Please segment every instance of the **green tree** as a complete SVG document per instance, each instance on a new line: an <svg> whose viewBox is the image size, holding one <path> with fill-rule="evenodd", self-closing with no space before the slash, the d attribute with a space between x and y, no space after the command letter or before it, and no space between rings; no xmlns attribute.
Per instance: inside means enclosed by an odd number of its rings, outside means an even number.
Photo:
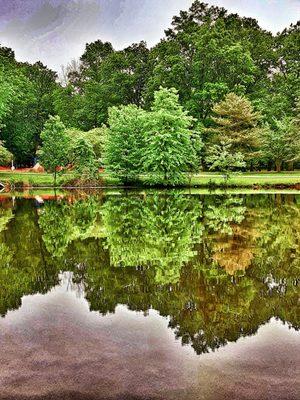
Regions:
<svg viewBox="0 0 300 400"><path fill-rule="evenodd" d="M104 126L87 131L83 131L79 129L75 128L67 128L66 133L70 141L70 160L72 157L72 148L78 139L82 138L89 143L92 147L95 154L96 159L99 164L103 165L104 152L105 142L108 135L108 127Z"/></svg>
<svg viewBox="0 0 300 400"><path fill-rule="evenodd" d="M70 82L67 88L59 93L58 101L56 103L61 113L65 115L66 119L73 121L72 125L80 128L84 130L89 130L98 127L107 122L109 107L122 105L135 104L139 106L143 105L144 99L143 92L148 75L148 50L145 42L136 43L120 51L115 51L110 43L104 43L99 40L87 45L85 51L81 58L81 66L78 77L76 72L76 79ZM64 103L63 98L65 96L73 100L69 107Z"/></svg>
<svg viewBox="0 0 300 400"><path fill-rule="evenodd" d="M250 18L242 18L235 14L230 14L223 8L208 5L199 1L194 1L189 10L180 12L178 16L173 16L172 27L165 31L166 37L156 46L152 49L149 58L151 73L146 86L146 97L148 104L152 99L153 93L161 85L168 87L174 87L179 91L180 99L185 108L195 117L200 119L205 125L209 125L213 104L221 100L226 93L233 92L241 94L246 93L254 97L257 90L264 87L268 71L274 58L272 34L261 29L255 20Z"/></svg>
<svg viewBox="0 0 300 400"><path fill-rule="evenodd" d="M214 139L217 143L230 142L232 147L232 151L242 153L246 160L255 155L258 149L261 130L258 126L259 114L254 111L250 101L233 93L230 93L224 97L226 98L215 105L213 109L215 116L212 118L216 127L208 129L216 135Z"/></svg>
<svg viewBox="0 0 300 400"><path fill-rule="evenodd" d="M97 40L94 42L86 44L86 47L84 52L80 59L81 63L82 63L81 67L84 77L95 78L98 73L99 67L104 60L110 55L114 52L114 50L110 42L102 42L101 40Z"/></svg>
<svg viewBox="0 0 300 400"><path fill-rule="evenodd" d="M95 156L100 165L103 165L104 161L104 154L105 144L109 131L108 127L104 125L103 126L96 128L90 130L86 132L84 132L84 136L92 145Z"/></svg>
<svg viewBox="0 0 300 400"><path fill-rule="evenodd" d="M21 69L12 64L7 71L7 76L15 94L11 99L9 106L9 110L6 114L2 121L1 139L4 140L9 151L13 153L15 159L18 164L24 165L32 163L36 148L36 124L35 119L33 116L35 108L35 101L33 85Z"/></svg>
<svg viewBox="0 0 300 400"><path fill-rule="evenodd" d="M176 89L168 89L162 88L155 93L155 99L151 111L148 116L148 120L146 136L146 145L143 152L143 169L150 175L149 182L153 184L172 185L181 184L184 180L184 172L190 171L190 165L197 165L196 152L191 138L192 134L191 128L193 120L179 103L178 93Z"/></svg>
<svg viewBox="0 0 300 400"><path fill-rule="evenodd" d="M262 136L262 150L264 155L274 162L276 170L279 173L282 169L283 162L292 163L300 159L300 131L295 129L294 121L290 117L286 117L281 120L273 120L273 126L266 126Z"/></svg>
<svg viewBox="0 0 300 400"><path fill-rule="evenodd" d="M97 171L97 164L95 154L93 148L91 144L88 140L83 137L79 137L73 145L71 149L72 157L72 161L74 165L76 173L79 174L80 178L84 180L92 179L96 177Z"/></svg>
<svg viewBox="0 0 300 400"><path fill-rule="evenodd" d="M58 116L51 116L45 124L44 128L41 134L42 146L39 152L39 156L42 164L46 169L53 173L54 177L54 184L56 187L56 181L57 171L58 167L62 167L66 165L68 161L69 145L69 141L67 136L65 132L65 127Z"/></svg>
<svg viewBox="0 0 300 400"><path fill-rule="evenodd" d="M8 80L6 75L4 69L0 69L0 128L3 119L8 113L10 110L12 100L14 93L14 87L12 82L9 78Z"/></svg>
<svg viewBox="0 0 300 400"><path fill-rule="evenodd" d="M296 135L299 134L300 130L300 98L298 98L296 102L296 105L294 109L294 115L292 121L292 127Z"/></svg>
<svg viewBox="0 0 300 400"><path fill-rule="evenodd" d="M14 54L10 49L0 48L0 79L1 83L0 98L0 121L3 125L1 135L1 139L5 141L8 150L12 152L17 163L23 165L32 165L37 148L40 143L40 133L46 120L53 110L52 94L57 85L55 81L57 75L39 62L32 65L27 63L20 63L15 60ZM1 95L3 89L5 96Z"/></svg>
<svg viewBox="0 0 300 400"><path fill-rule="evenodd" d="M85 127L80 118L80 115L83 101L82 97L73 85L70 83L64 87L62 85L56 89L53 94L53 103L55 112L61 119L64 124L69 128L74 127L81 128Z"/></svg>
<svg viewBox="0 0 300 400"><path fill-rule="evenodd" d="M12 161L13 160L13 156L12 153L7 150L2 141L0 141L0 164L1 166L5 166L9 165Z"/></svg>
<svg viewBox="0 0 300 400"><path fill-rule="evenodd" d="M216 170L222 172L224 176L225 182L227 182L231 176L231 174L246 166L244 159L243 154L239 152L233 152L232 148L232 144L229 142L221 142L221 145L214 145L209 148L206 158L206 163L210 166L209 169L212 170Z"/></svg>
<svg viewBox="0 0 300 400"><path fill-rule="evenodd" d="M113 107L109 110L109 128L107 138L105 142L105 153L104 160L107 170L119 178L125 183L129 183L136 180L138 176L138 174L142 172L142 163L141 161L145 146L145 130L146 112L134 105L127 105L129 106Z"/></svg>

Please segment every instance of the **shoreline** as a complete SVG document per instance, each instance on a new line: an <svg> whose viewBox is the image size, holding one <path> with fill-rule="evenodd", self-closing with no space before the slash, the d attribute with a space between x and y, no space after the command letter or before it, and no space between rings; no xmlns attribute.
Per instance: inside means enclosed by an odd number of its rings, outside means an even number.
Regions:
<svg viewBox="0 0 300 400"><path fill-rule="evenodd" d="M295 190L300 191L300 171L286 171L279 173L273 172L245 173L234 175L225 183L222 174L210 173L203 173L195 174L186 177L186 182L181 185L174 186L154 185L152 186L145 183L146 176L138 176L139 181L130 185L124 185L119 179L108 174L104 174L99 177L99 180L85 183L78 180L78 184L71 174L67 175L59 176L56 186L53 185L53 176L48 173L40 173L4 172L0 172L0 183L2 187L2 192L21 191L40 189L49 190L96 190L119 189L123 190L170 189L175 189L179 190L186 189L207 189L210 191L216 190L241 189L249 189L254 191L261 190Z"/></svg>

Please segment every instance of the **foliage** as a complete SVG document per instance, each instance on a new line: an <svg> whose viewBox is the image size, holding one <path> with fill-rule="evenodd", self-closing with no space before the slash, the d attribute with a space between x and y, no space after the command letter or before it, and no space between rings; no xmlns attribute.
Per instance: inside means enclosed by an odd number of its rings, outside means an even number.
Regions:
<svg viewBox="0 0 300 400"><path fill-rule="evenodd" d="M259 137L261 130L256 126L259 118L259 114L253 110L251 103L246 98L238 96L234 93L230 93L224 97L226 98L215 105L213 109L215 115L212 119L216 127L209 130L216 135L214 139L217 143L230 142L233 152L237 152L242 153L245 158L252 158L259 145Z"/></svg>
<svg viewBox="0 0 300 400"><path fill-rule="evenodd" d="M69 143L68 138L65 132L65 127L58 116L52 117L52 115L45 124L44 128L41 134L41 138L43 142L39 154L40 160L42 165L48 170L54 174L54 183L56 186L56 175L58 167L62 167L66 165L68 161L68 157Z"/></svg>
<svg viewBox="0 0 300 400"><path fill-rule="evenodd" d="M0 70L0 124L1 124L4 117L9 113L14 93L14 87L11 81L7 77L4 71L4 69Z"/></svg>
<svg viewBox="0 0 300 400"><path fill-rule="evenodd" d="M282 120L273 120L273 126L266 126L263 134L262 141L262 147L264 154L272 160L274 160L277 172L281 171L283 162L294 162L300 159L300 131L295 128L294 121L290 118L286 117Z"/></svg>
<svg viewBox="0 0 300 400"><path fill-rule="evenodd" d="M232 146L231 142L226 142L222 141L220 145L214 145L209 148L208 153L206 159L206 163L210 166L209 169L214 170L220 171L223 173L225 181L227 182L233 172L235 172L242 168L246 166L243 155L242 153L238 152L233 153Z"/></svg>
<svg viewBox="0 0 300 400"><path fill-rule="evenodd" d="M148 183L172 185L182 183L185 173L207 167L201 159L211 145L230 139L233 151L242 153L249 169L271 169L273 157L267 150L266 141L279 142L279 125L292 118L297 137L297 112L297 102L299 98L299 62L300 22L294 23L276 35L261 28L256 20L230 13L222 7L212 6L196 0L187 11L182 11L172 19L172 24L158 44L149 49L144 41L134 43L123 49L115 50L111 43L98 40L87 44L80 60L72 60L63 70L61 82L57 82L57 74L38 62L32 64L16 61L14 53L11 49L0 46L0 138L11 153L17 166L32 166L36 161L37 152L42 142L41 133L49 115L58 115L66 127L76 133L70 144L80 135L92 145L97 161L123 180L133 182L142 172L153 173ZM179 97L173 101L177 104L178 120L163 102L155 107L160 86ZM280 162L283 168L299 168L297 146L293 146L292 156L284 156ZM122 139L122 127L116 123L118 112L129 133ZM134 107L138 108L140 128L133 123ZM263 134L260 123L270 127L270 132ZM127 112L131 115L127 123L124 119ZM140 147L139 151L133 148L134 141ZM113 128L110 132L105 126L111 123ZM111 141L106 145L106 137L114 137ZM186 123L189 114L194 120ZM161 144L165 142L165 149L161 152ZM177 151L181 145L183 150L182 154ZM109 111L115 107L122 111ZM286 163L287 159L293 159L293 163ZM111 154L115 145L116 155ZM272 131L274 140L269 139ZM144 146L147 150L144 159ZM290 154L290 148L284 152Z"/></svg>
<svg viewBox="0 0 300 400"><path fill-rule="evenodd" d="M104 152L105 144L108 134L108 129L104 124L103 126L96 128L95 128L84 133L84 135L85 139L89 141L92 145L95 156L99 163L103 165L104 161Z"/></svg>
<svg viewBox="0 0 300 400"><path fill-rule="evenodd" d="M299 223L300 203L298 194L257 196L225 195L208 196L184 195L174 191L161 193L151 191L141 194L107 195L104 202L100 197L78 198L73 195L69 198L49 201L37 208L33 200L17 199L14 203L8 197L2 202L0 216L0 256L0 312L3 316L10 310L20 307L22 297L29 294L46 293L59 283L64 273L68 270L68 288L86 298L90 309L103 314L114 313L118 305L125 305L129 310L142 311L146 315L149 310L154 310L169 320L168 325L174 335L182 344L191 346L197 354L206 353L253 334L272 318L279 319L290 327L299 330L299 290L300 246Z"/></svg>
<svg viewBox="0 0 300 400"><path fill-rule="evenodd" d="M155 93L154 103L148 118L148 123L146 129L146 145L143 152L143 170L151 174L150 183L154 184L171 185L179 184L184 182L184 177L183 172L189 171L189 166L197 165L196 152L191 137L191 127L193 120L187 113L179 103L178 95L176 89L166 89L162 88Z"/></svg>
<svg viewBox="0 0 300 400"><path fill-rule="evenodd" d="M182 265L194 257L193 245L201 237L201 208L189 198L185 198L173 193L167 196L150 195L145 199L134 196L123 199L118 198L108 200L103 207L103 220L107 246L110 252L110 261L113 266L120 267L139 266L155 268L155 282L162 284L178 281Z"/></svg>
<svg viewBox="0 0 300 400"><path fill-rule="evenodd" d="M32 65L25 63L17 63L13 53L1 48L0 55L0 70L3 71L4 79L0 72L0 79L2 82L1 88L5 95L5 99L0 93L0 121L3 125L1 135L1 139L5 141L8 150L12 152L17 163L22 165L31 164L34 162L35 153L40 143L40 133L45 122L53 110L52 94L56 87L56 73L48 69L39 62Z"/></svg>
<svg viewBox="0 0 300 400"><path fill-rule="evenodd" d="M145 111L134 105L130 105L128 106L114 107L109 110L109 129L107 138L105 142L105 151L104 162L108 171L117 176L125 183L132 182L137 180L138 175L142 170L142 157L145 146L145 135L144 135L146 115Z"/></svg>
<svg viewBox="0 0 300 400"><path fill-rule="evenodd" d="M3 142L0 141L0 165L3 166L8 166L12 161L13 157L12 153L7 150L3 143Z"/></svg>
<svg viewBox="0 0 300 400"><path fill-rule="evenodd" d="M72 158L72 162L75 168L76 173L80 175L81 179L86 180L92 179L96 177L97 169L97 164L95 154L92 146L87 139L79 137L74 143L71 150L73 156Z"/></svg>

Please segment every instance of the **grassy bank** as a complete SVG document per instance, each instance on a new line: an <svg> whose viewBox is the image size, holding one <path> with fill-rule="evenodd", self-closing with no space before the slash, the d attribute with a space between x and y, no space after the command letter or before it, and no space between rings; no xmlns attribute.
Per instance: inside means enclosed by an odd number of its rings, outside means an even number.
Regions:
<svg viewBox="0 0 300 400"><path fill-rule="evenodd" d="M277 173L245 173L238 175L232 176L227 183L227 187L259 188L274 187L295 187L299 186L300 190L300 171L295 172ZM192 176L191 181L191 186L204 187L208 187L215 186L217 187L224 186L225 182L222 175L205 173L206 174L199 174Z"/></svg>
<svg viewBox="0 0 300 400"><path fill-rule="evenodd" d="M52 188L54 185L54 179L52 174L48 173L22 172L15 172L17 171L9 172L5 171L5 172L0 171L0 182L5 186L7 190L13 189L28 188ZM72 173L67 173L57 177L57 187L64 187L73 186L75 177ZM120 181L106 174L101 174L101 178L99 180L96 184L98 186L105 186L120 185ZM90 186L87 182L86 187Z"/></svg>
<svg viewBox="0 0 300 400"><path fill-rule="evenodd" d="M273 172L263 173L245 173L233 176L227 183L227 187L235 188L281 188L300 188L300 171L291 171L293 172L271 173ZM18 172L0 172L0 182L5 185L7 190L18 188L53 187L53 176L48 173ZM199 173L187 178L187 184L184 186L200 187L205 188L224 187L225 182L222 174L210 173ZM119 180L107 174L103 173L99 181L91 184L82 184L88 188L90 186L97 187L122 186ZM71 173L67 173L58 178L57 183L57 187L64 187L73 186L74 177ZM147 177L141 175L140 179L142 185Z"/></svg>

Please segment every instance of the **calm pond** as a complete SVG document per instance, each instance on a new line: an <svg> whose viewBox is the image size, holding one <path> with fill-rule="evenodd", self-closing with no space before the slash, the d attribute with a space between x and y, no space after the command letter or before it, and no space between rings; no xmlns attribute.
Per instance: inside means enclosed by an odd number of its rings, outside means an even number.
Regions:
<svg viewBox="0 0 300 400"><path fill-rule="evenodd" d="M96 195L32 196L28 198L1 197L0 209L0 399L90 399L178 400L258 399L300 399L300 280L300 194L194 195L173 191L163 192L104 192Z"/></svg>

